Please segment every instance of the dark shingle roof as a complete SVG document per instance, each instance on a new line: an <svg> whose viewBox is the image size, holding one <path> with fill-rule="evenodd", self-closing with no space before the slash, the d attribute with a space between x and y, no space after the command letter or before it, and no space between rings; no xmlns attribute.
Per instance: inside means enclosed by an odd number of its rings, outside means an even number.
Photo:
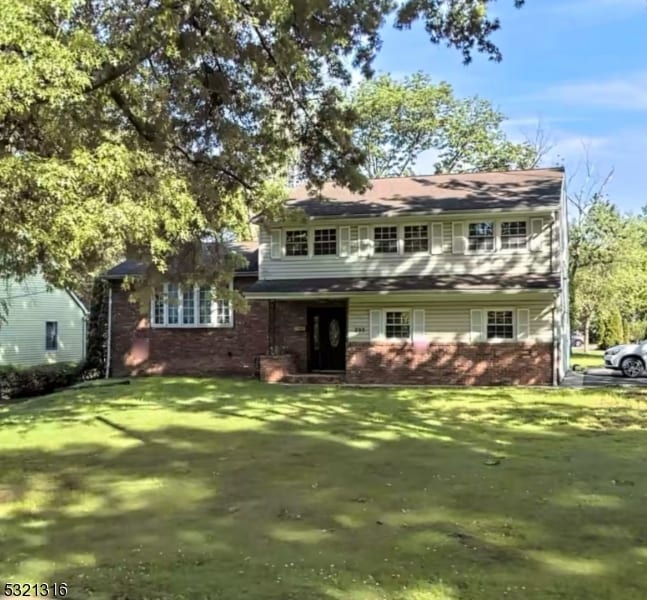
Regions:
<svg viewBox="0 0 647 600"><path fill-rule="evenodd" d="M320 192L313 195L303 185L290 191L289 206L303 209L309 217L324 217L429 214L458 211L493 210L529 210L559 207L562 191L564 172L562 168L516 171L385 178L371 180L371 187L362 194L355 193L330 183L325 184Z"/></svg>
<svg viewBox="0 0 647 600"><path fill-rule="evenodd" d="M396 277L315 279L259 280L247 289L246 293L259 294L281 294L285 293L306 294L328 293L387 292L427 290L431 291L526 290L549 289L559 289L560 283L559 275L501 275L444 275Z"/></svg>
<svg viewBox="0 0 647 600"><path fill-rule="evenodd" d="M258 274L258 242L241 242L233 244L231 248L245 257L248 262L247 266L236 271L236 276L249 276ZM142 276L146 271L146 264L137 260L129 259L119 264L107 271L104 277L108 279L121 279L127 276Z"/></svg>

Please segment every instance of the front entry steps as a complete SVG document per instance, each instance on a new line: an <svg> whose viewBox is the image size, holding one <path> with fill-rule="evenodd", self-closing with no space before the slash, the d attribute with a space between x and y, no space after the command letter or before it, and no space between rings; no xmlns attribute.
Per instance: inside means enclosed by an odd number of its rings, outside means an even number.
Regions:
<svg viewBox="0 0 647 600"><path fill-rule="evenodd" d="M287 374L281 379L281 383L294 384L313 384L336 385L343 384L345 381L345 374L341 372L339 373L309 373Z"/></svg>

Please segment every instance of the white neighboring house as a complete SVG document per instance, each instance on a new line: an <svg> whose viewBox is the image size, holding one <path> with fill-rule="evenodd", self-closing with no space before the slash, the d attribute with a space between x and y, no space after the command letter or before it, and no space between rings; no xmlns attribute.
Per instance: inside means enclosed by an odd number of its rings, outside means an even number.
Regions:
<svg viewBox="0 0 647 600"><path fill-rule="evenodd" d="M80 362L85 358L86 346L86 325L88 310L74 293L60 289L49 289L41 275L31 276L20 282L13 280L0 280L0 302L6 302L8 310L4 321L0 321L0 366L5 365L28 366L61 362Z"/></svg>

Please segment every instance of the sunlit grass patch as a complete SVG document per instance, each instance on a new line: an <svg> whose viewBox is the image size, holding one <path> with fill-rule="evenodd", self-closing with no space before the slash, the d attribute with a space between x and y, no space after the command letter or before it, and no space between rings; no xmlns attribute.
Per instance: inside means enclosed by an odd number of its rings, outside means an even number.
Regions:
<svg viewBox="0 0 647 600"><path fill-rule="evenodd" d="M335 388L270 386L252 381L184 378L150 379L120 386L81 389L0 408L0 540L0 575L11 581L67 581L72 598L145 600L194 598L460 600L503 598L616 598L642 600L647 586L647 523L644 518L647 399L639 390L535 390L527 388Z"/></svg>

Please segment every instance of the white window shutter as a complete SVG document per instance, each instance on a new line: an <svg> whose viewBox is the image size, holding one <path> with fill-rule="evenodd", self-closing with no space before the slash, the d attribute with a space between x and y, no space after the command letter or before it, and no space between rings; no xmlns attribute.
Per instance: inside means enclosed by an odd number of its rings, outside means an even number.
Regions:
<svg viewBox="0 0 647 600"><path fill-rule="evenodd" d="M530 338L530 313L529 309L518 309L517 312L517 337L518 341L528 341Z"/></svg>
<svg viewBox="0 0 647 600"><path fill-rule="evenodd" d="M443 223L433 223L431 228L432 232L431 239L431 254L441 254L443 251Z"/></svg>
<svg viewBox="0 0 647 600"><path fill-rule="evenodd" d="M464 254L466 249L464 234L464 224L461 222L453 222L452 225L452 254Z"/></svg>
<svg viewBox="0 0 647 600"><path fill-rule="evenodd" d="M484 311L480 309L473 309L470 311L471 329L471 342L476 343L485 341L485 332Z"/></svg>
<svg viewBox="0 0 647 600"><path fill-rule="evenodd" d="M359 246L359 255L365 257L371 255L372 246L370 236L370 231L368 226L359 226L358 230Z"/></svg>
<svg viewBox="0 0 647 600"><path fill-rule="evenodd" d="M281 230L277 229L273 229L270 233L270 255L271 259L280 259L282 254L281 234Z"/></svg>
<svg viewBox="0 0 647 600"><path fill-rule="evenodd" d="M542 234L543 228L543 219L539 218L532 218L531 221L531 227L530 250L533 252L538 252L542 250L542 244L543 238Z"/></svg>
<svg viewBox="0 0 647 600"><path fill-rule="evenodd" d="M426 341L425 324L425 309L417 309L413 311L413 342L422 342Z"/></svg>
<svg viewBox="0 0 647 600"><path fill-rule="evenodd" d="M370 331L370 337L371 341L376 340L382 337L382 310L370 310L370 323L369 327Z"/></svg>
<svg viewBox="0 0 647 600"><path fill-rule="evenodd" d="M350 253L351 237L350 230L350 226L343 226L339 228L340 243L339 241L339 253L340 257L348 257Z"/></svg>

